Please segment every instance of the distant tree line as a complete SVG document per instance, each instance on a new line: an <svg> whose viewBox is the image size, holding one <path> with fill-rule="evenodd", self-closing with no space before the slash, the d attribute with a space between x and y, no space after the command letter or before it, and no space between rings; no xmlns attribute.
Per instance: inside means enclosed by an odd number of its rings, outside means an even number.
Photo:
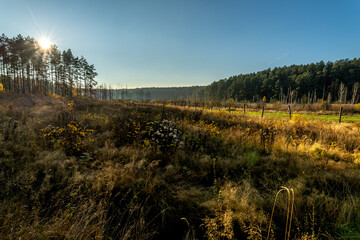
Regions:
<svg viewBox="0 0 360 240"><path fill-rule="evenodd" d="M105 99L110 100L120 99L121 100L144 101L161 100L194 100L202 98L198 94L200 90L206 88L203 86L179 87L158 87L136 88L130 89L126 88L120 89L114 89L110 86L106 86L105 84L101 84L96 90L96 94L97 98L105 100Z"/></svg>
<svg viewBox="0 0 360 240"><path fill-rule="evenodd" d="M0 37L0 86L2 91L14 93L33 94L39 94L46 95L55 94L63 96L80 96L95 97L95 92L94 88L97 84L95 78L97 75L94 65L88 64L87 60L83 57L75 57L70 49L61 52L56 45L52 45L49 49L42 49L38 42L32 37L24 37L21 35L11 38L9 38L3 34Z"/></svg>
<svg viewBox="0 0 360 240"><path fill-rule="evenodd" d="M312 103L316 102L320 99L330 102L346 103L357 103L359 99L360 65L360 59L356 58L352 60L347 59L324 63L323 61L304 65L293 65L264 70L256 73L236 75L213 83L201 90L198 95L203 99L217 101L225 101L229 99L234 99L238 101L258 101L262 100L271 101L279 101L283 103Z"/></svg>

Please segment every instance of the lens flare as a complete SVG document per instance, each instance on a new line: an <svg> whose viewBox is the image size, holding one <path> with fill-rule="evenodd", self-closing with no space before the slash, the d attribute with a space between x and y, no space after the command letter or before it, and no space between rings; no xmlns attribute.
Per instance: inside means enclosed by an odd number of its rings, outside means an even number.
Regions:
<svg viewBox="0 0 360 240"><path fill-rule="evenodd" d="M38 41L39 44L42 49L46 49L50 48L50 47L52 44L49 38L45 37L41 37Z"/></svg>

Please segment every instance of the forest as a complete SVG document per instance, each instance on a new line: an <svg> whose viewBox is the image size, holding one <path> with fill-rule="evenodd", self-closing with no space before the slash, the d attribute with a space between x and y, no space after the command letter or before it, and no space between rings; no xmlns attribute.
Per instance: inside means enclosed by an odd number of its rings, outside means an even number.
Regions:
<svg viewBox="0 0 360 240"><path fill-rule="evenodd" d="M359 93L358 95L360 76L360 59L356 58L352 60L347 59L324 63L323 61L304 65L294 65L281 67L277 67L273 69L267 69L256 73L246 74L242 74L217 81L211 84L198 93L202 98L220 101L232 98L238 101L250 101L254 102L264 99L268 101L278 101L284 103L314 103L321 99L328 102L349 103L358 103L359 99Z"/></svg>
<svg viewBox="0 0 360 240"><path fill-rule="evenodd" d="M3 34L0 37L0 86L2 91L13 93L48 95L54 94L62 96L82 96L93 97L96 93L94 88L97 84L95 78L97 75L94 65L88 63L84 56L78 57L74 56L71 49L64 51L59 50L57 46L53 45L48 49L41 48L38 41L31 37L23 37L20 33L17 37L10 38Z"/></svg>

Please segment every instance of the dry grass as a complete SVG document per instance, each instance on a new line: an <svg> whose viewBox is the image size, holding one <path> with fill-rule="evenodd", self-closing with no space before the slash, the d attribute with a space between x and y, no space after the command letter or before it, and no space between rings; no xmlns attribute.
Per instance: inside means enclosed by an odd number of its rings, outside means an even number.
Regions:
<svg viewBox="0 0 360 240"><path fill-rule="evenodd" d="M221 112L194 111L190 109L168 108L162 113L162 106L139 105L131 103L100 101L79 98L74 100L74 111L67 110L67 103L69 99L7 95L0 95L0 116L0 183L3 187L0 196L0 239L265 239L269 232L270 239L283 239L290 231L290 239L329 239L334 238L355 239L359 237L360 211L359 139L360 132L357 124L339 124L306 120L297 117L292 120L238 115ZM70 121L75 121L83 127L94 130L91 136L94 141L78 151L76 155L67 152L58 144L48 144L40 130L48 126L60 127L66 125ZM166 146L172 151L166 152L152 138L162 119L172 120L182 132L180 144ZM287 197L280 194L273 215L272 210L275 195L282 185L294 189L295 197L292 225L286 229L289 209ZM271 228L268 232L270 216L273 216Z"/></svg>

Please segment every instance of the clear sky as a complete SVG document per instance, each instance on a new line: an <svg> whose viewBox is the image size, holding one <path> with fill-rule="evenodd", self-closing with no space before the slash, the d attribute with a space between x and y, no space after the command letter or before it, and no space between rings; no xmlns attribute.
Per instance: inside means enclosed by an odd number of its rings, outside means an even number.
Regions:
<svg viewBox="0 0 360 240"><path fill-rule="evenodd" d="M49 36L62 51L71 48L75 56L83 56L97 69L99 82L121 87L206 85L218 80L242 73L256 72L264 69L287 65L308 63L322 61L333 61L341 59L360 57L360 1L356 0L245 0L123 0L114 1L100 0L95 1L89 0L0 0L0 34L5 33L9 38L20 34L37 38L43 35Z"/></svg>

